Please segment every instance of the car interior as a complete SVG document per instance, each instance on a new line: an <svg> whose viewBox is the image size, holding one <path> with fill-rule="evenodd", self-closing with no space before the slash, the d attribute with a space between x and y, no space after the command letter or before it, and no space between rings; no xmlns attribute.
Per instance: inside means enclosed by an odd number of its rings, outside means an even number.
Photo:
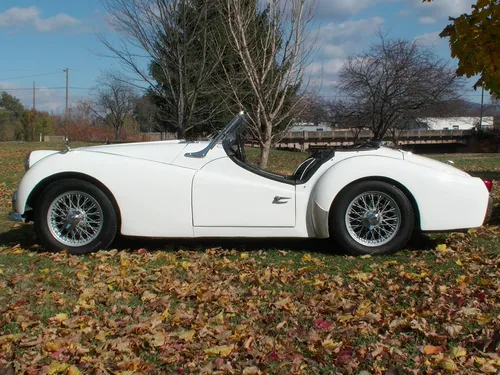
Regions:
<svg viewBox="0 0 500 375"><path fill-rule="evenodd" d="M321 149L315 150L309 158L300 164L292 175L288 176L275 173L265 170L256 165L249 163L246 156L244 145L244 140L241 134L237 134L233 137L228 137L224 139L223 146L229 157L238 165L248 170L261 176L275 180L279 182L296 185L306 183L326 161L334 157L335 153L335 149Z"/></svg>

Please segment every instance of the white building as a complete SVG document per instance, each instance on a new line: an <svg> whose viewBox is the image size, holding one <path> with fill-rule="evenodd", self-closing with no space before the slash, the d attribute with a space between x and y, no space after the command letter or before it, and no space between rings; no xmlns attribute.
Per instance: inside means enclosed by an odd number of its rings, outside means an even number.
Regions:
<svg viewBox="0 0 500 375"><path fill-rule="evenodd" d="M424 118L419 118L418 122L422 127L426 127L430 130L468 130L479 127L480 117L444 117L440 118L436 117L428 117ZM494 122L494 117L483 117L481 127L484 129L492 129Z"/></svg>
<svg viewBox="0 0 500 375"><path fill-rule="evenodd" d="M325 123L313 124L315 123L298 123L288 129L291 132L329 132L333 130L331 126Z"/></svg>

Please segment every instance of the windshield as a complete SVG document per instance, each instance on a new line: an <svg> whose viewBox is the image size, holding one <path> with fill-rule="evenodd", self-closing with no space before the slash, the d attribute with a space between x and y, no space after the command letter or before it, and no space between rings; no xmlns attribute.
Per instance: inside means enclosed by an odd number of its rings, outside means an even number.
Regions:
<svg viewBox="0 0 500 375"><path fill-rule="evenodd" d="M237 135L244 127L246 114L242 111L232 119L224 129L216 135L216 136L205 149L197 152L189 153L185 154L186 157L198 158L202 158L206 156L209 151L217 144L224 140L231 139L236 139Z"/></svg>
<svg viewBox="0 0 500 375"><path fill-rule="evenodd" d="M231 121L222 132L223 133L221 139L224 143L228 142L232 143L236 141L238 135L242 135L245 131L247 127L246 126L246 113L242 112L234 117Z"/></svg>

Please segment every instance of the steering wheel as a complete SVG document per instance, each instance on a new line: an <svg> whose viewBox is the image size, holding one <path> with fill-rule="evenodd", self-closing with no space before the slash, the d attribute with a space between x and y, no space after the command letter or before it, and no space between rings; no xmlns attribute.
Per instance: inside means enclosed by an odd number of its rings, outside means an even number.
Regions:
<svg viewBox="0 0 500 375"><path fill-rule="evenodd" d="M243 139L241 136L241 134L237 134L236 139L236 141L239 157L242 162L246 163L247 159L246 160L246 156Z"/></svg>

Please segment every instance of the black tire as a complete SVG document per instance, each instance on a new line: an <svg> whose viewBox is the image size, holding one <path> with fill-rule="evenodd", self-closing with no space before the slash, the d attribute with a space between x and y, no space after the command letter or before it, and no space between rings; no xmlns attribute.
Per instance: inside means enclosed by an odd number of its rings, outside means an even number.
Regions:
<svg viewBox="0 0 500 375"><path fill-rule="evenodd" d="M370 254L374 255L391 254L401 250L408 242L413 234L416 222L415 213L411 203L407 196L397 187L389 183L378 181L364 181L350 185L341 191L335 200L330 213L330 232L332 237L349 253L353 255L365 255ZM382 199L388 199L391 205L396 205L395 213L391 213L392 217L387 214L387 218L394 223L393 216L399 216L399 225L392 231L384 231L380 230L380 225L371 223L375 227L379 228L381 237L386 236L386 243L365 245L362 241L368 242L370 236L366 227L363 230L358 220L357 225L351 224L349 230L347 222L354 223L356 222L347 218L347 214L354 202L362 202L357 200L362 194L374 193ZM358 212L353 212L356 215L363 210L359 209ZM382 215L372 220L378 220ZM354 226L359 232L355 233ZM362 238L366 234L368 239Z"/></svg>
<svg viewBox="0 0 500 375"><path fill-rule="evenodd" d="M69 253L77 255L90 253L101 249L105 249L113 242L118 230L118 220L116 211L113 204L107 196L101 190L91 183L77 179L64 179L52 183L44 189L42 193L38 198L35 207L35 228L37 236L42 245L49 251L58 251L67 250ZM88 238L88 243L71 245L56 237L54 233L54 229L49 228L49 220L48 215L52 205L57 199L66 193L82 193L93 202L97 202L94 212L100 211L99 229Z"/></svg>

